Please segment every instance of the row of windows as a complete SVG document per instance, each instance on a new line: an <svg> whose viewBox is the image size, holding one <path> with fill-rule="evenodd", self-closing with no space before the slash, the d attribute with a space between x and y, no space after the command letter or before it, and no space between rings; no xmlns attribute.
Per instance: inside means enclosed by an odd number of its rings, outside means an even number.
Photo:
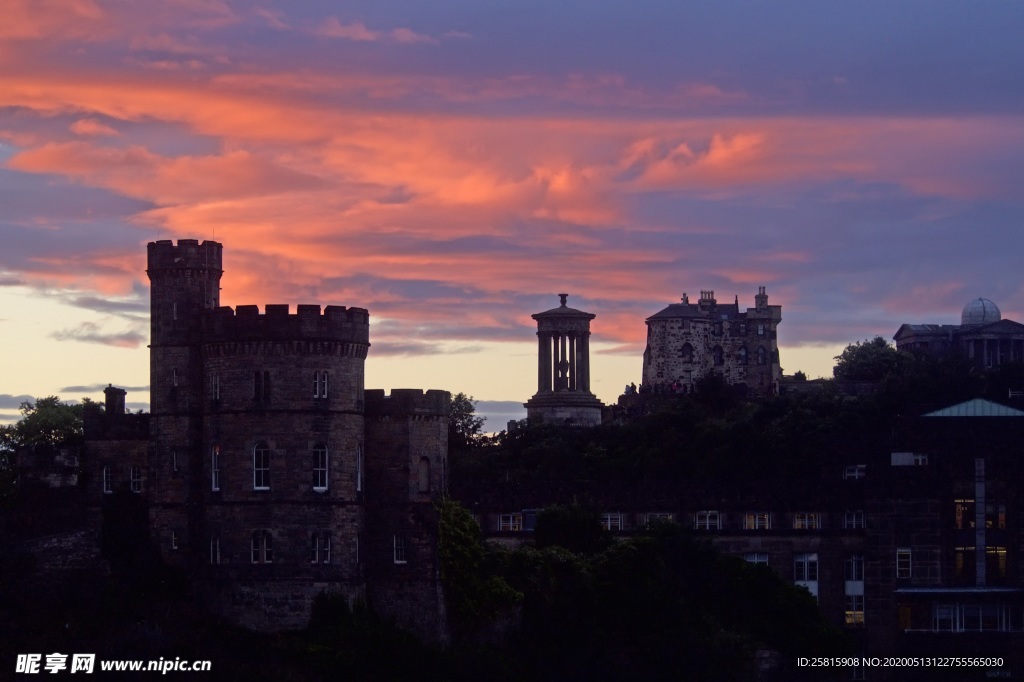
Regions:
<svg viewBox="0 0 1024 682"><path fill-rule="evenodd" d="M733 333L742 336L747 335L747 324L744 320L739 322L735 322L731 325ZM726 322L716 321L712 327L711 334L721 336L724 331ZM758 336L764 337L770 328L764 323L757 323L756 330ZM690 331L693 327L691 320L683 320L680 324L680 329L684 331Z"/></svg>
<svg viewBox="0 0 1024 682"><path fill-rule="evenodd" d="M269 371L255 370L253 374L253 400L257 403L269 403L271 396L271 375ZM328 400L330 391L330 377L328 371L315 370L312 374L312 398L316 400ZM210 376L210 398L214 401L219 401L221 397L221 382L219 374L215 373ZM177 369L172 369L172 385L178 387L178 374Z"/></svg>
<svg viewBox="0 0 1024 682"><path fill-rule="evenodd" d="M271 489L271 449L264 440L254 444L252 458L253 490L264 491ZM330 452L325 444L315 444L311 454L311 467L312 489L317 492L327 492L329 484ZM221 449L219 445L214 445L211 451L211 490L216 492L221 490ZM363 464L361 447L357 446L356 459L356 491L362 491ZM421 485L426 485L429 492L430 475L428 458L421 458L421 470L425 461L427 471L420 471Z"/></svg>
<svg viewBox="0 0 1024 682"><path fill-rule="evenodd" d="M274 536L270 530L261 529L253 532L250 538L250 563L255 564L274 564ZM309 560L311 564L332 564L332 542L330 533L325 531L312 531L310 535L310 549ZM403 535L393 535L392 560L395 564L408 564L407 541ZM214 565L221 564L221 545L219 536L212 536L209 543L209 564ZM178 533L172 530L171 539L172 549L178 549ZM359 562L358 539L355 540L355 561Z"/></svg>
<svg viewBox="0 0 1024 682"><path fill-rule="evenodd" d="M128 475L129 489L134 493L142 493L142 468L137 466L131 466L128 471ZM109 465L102 468L102 490L104 494L113 494L116 483L114 469Z"/></svg>
<svg viewBox="0 0 1024 682"><path fill-rule="evenodd" d="M694 362L694 347L690 344L685 342L680 351L680 358L685 363L690 363ZM721 346L715 345L711 352L714 365L721 366L725 364L725 352ZM756 360L758 365L767 365L769 358L768 350L762 346L758 346L756 353ZM737 360L740 364L745 365L749 363L749 352L746 345L742 345L737 354Z"/></svg>
<svg viewBox="0 0 1024 682"><path fill-rule="evenodd" d="M728 513L715 510L703 510L693 514L693 529L698 530L723 530ZM747 530L771 530L779 515L769 512L747 512L742 515L742 529ZM788 527L797 530L815 530L824 528L823 515L818 512L799 512L790 515ZM498 530L516 532L531 529L524 526L522 513L507 513L498 515ZM621 512L606 512L601 515L601 524L603 529L609 531L623 531L626 527L625 519L628 515ZM866 523L863 510L849 510L843 513L842 528L848 530L863 529ZM648 527L656 522L671 522L675 520L675 515L668 512L652 512L644 514L639 514L637 519L641 527Z"/></svg>

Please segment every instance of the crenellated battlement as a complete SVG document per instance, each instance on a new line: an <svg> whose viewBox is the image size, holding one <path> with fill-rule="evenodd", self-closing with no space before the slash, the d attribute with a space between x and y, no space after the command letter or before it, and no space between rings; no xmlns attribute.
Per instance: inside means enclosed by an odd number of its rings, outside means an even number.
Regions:
<svg viewBox="0 0 1024 682"><path fill-rule="evenodd" d="M401 389L393 389L388 396L383 389L370 389L365 391L365 414L370 417L397 416L418 416L423 417L430 416L447 418L450 408L450 392L441 390Z"/></svg>
<svg viewBox="0 0 1024 682"><path fill-rule="evenodd" d="M223 247L221 243L207 240L201 243L197 240L191 239L179 239L176 245L172 240L161 240L147 244L147 270L152 277L153 271L180 270L192 270L196 269L222 271L222 257Z"/></svg>
<svg viewBox="0 0 1024 682"><path fill-rule="evenodd" d="M369 312L364 308L337 306L327 306L322 313L320 305L297 305L297 313L291 314L289 304L267 304L262 315L257 305L240 305L233 309L227 306L217 308L204 317L203 339L207 342L240 341L340 341L369 345Z"/></svg>

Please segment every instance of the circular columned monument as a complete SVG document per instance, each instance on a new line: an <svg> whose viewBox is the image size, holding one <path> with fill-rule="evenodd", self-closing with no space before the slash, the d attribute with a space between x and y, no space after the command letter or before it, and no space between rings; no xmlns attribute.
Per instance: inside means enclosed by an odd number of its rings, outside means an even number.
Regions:
<svg viewBox="0 0 1024 682"><path fill-rule="evenodd" d="M525 404L529 420L580 426L594 426L601 423L602 404L590 391L589 341L590 323L596 316L567 306L568 294L560 294L560 306L531 316L538 324L538 392Z"/></svg>

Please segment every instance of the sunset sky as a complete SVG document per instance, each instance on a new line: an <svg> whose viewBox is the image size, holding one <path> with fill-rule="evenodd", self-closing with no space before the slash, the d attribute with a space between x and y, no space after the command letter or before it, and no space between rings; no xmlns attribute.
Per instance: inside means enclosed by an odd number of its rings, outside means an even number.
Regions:
<svg viewBox="0 0 1024 682"><path fill-rule="evenodd" d="M784 309L779 338L783 371L829 376L833 357L850 341L894 333L902 322L958 323L962 306L978 295L993 299L1006 317L1024 322L1024 4L1017 2L678 2L401 0L385 2L241 2L210 0L0 0L0 422L12 420L26 396L99 397L106 383L125 386L133 407L148 406L148 291L144 244L155 239L216 239L226 247L222 304L313 303L366 307L373 321L366 386L439 388L473 394L498 429L536 389L535 325L529 314L557 306L559 292L568 292L570 305L594 313L592 372L597 397L613 402L625 383L640 381L646 317L702 288L750 307L759 285Z"/></svg>

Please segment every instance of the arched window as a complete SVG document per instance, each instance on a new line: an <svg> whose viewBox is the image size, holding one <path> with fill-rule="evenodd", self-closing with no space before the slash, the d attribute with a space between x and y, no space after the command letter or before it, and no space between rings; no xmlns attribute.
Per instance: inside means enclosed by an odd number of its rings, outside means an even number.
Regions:
<svg viewBox="0 0 1024 682"><path fill-rule="evenodd" d="M329 459L327 446L324 444L317 444L313 449L313 487L315 491L322 492L328 490L328 463Z"/></svg>
<svg viewBox="0 0 1024 682"><path fill-rule="evenodd" d="M420 493L430 493L430 460L426 457L422 457L419 461L418 474L418 489Z"/></svg>
<svg viewBox="0 0 1024 682"><path fill-rule="evenodd" d="M680 354L681 359L685 363L692 363L693 359L693 346L689 343L685 343L682 347Z"/></svg>
<svg viewBox="0 0 1024 682"><path fill-rule="evenodd" d="M740 348L739 353L739 360L740 364L744 365L748 364L748 350L745 344Z"/></svg>
<svg viewBox="0 0 1024 682"><path fill-rule="evenodd" d="M272 536L269 530L258 530L253 533L251 537L251 562L255 564L272 563L273 559Z"/></svg>
<svg viewBox="0 0 1024 682"><path fill-rule="evenodd" d="M253 486L254 490L270 490L270 449L266 442L261 441L256 444L253 451Z"/></svg>
<svg viewBox="0 0 1024 682"><path fill-rule="evenodd" d="M721 346L716 346L713 347L712 353L714 365L719 366L724 365L724 354Z"/></svg>
<svg viewBox="0 0 1024 682"><path fill-rule="evenodd" d="M763 365L767 364L767 354L766 350L763 346L759 346L757 352L757 361L758 365Z"/></svg>

